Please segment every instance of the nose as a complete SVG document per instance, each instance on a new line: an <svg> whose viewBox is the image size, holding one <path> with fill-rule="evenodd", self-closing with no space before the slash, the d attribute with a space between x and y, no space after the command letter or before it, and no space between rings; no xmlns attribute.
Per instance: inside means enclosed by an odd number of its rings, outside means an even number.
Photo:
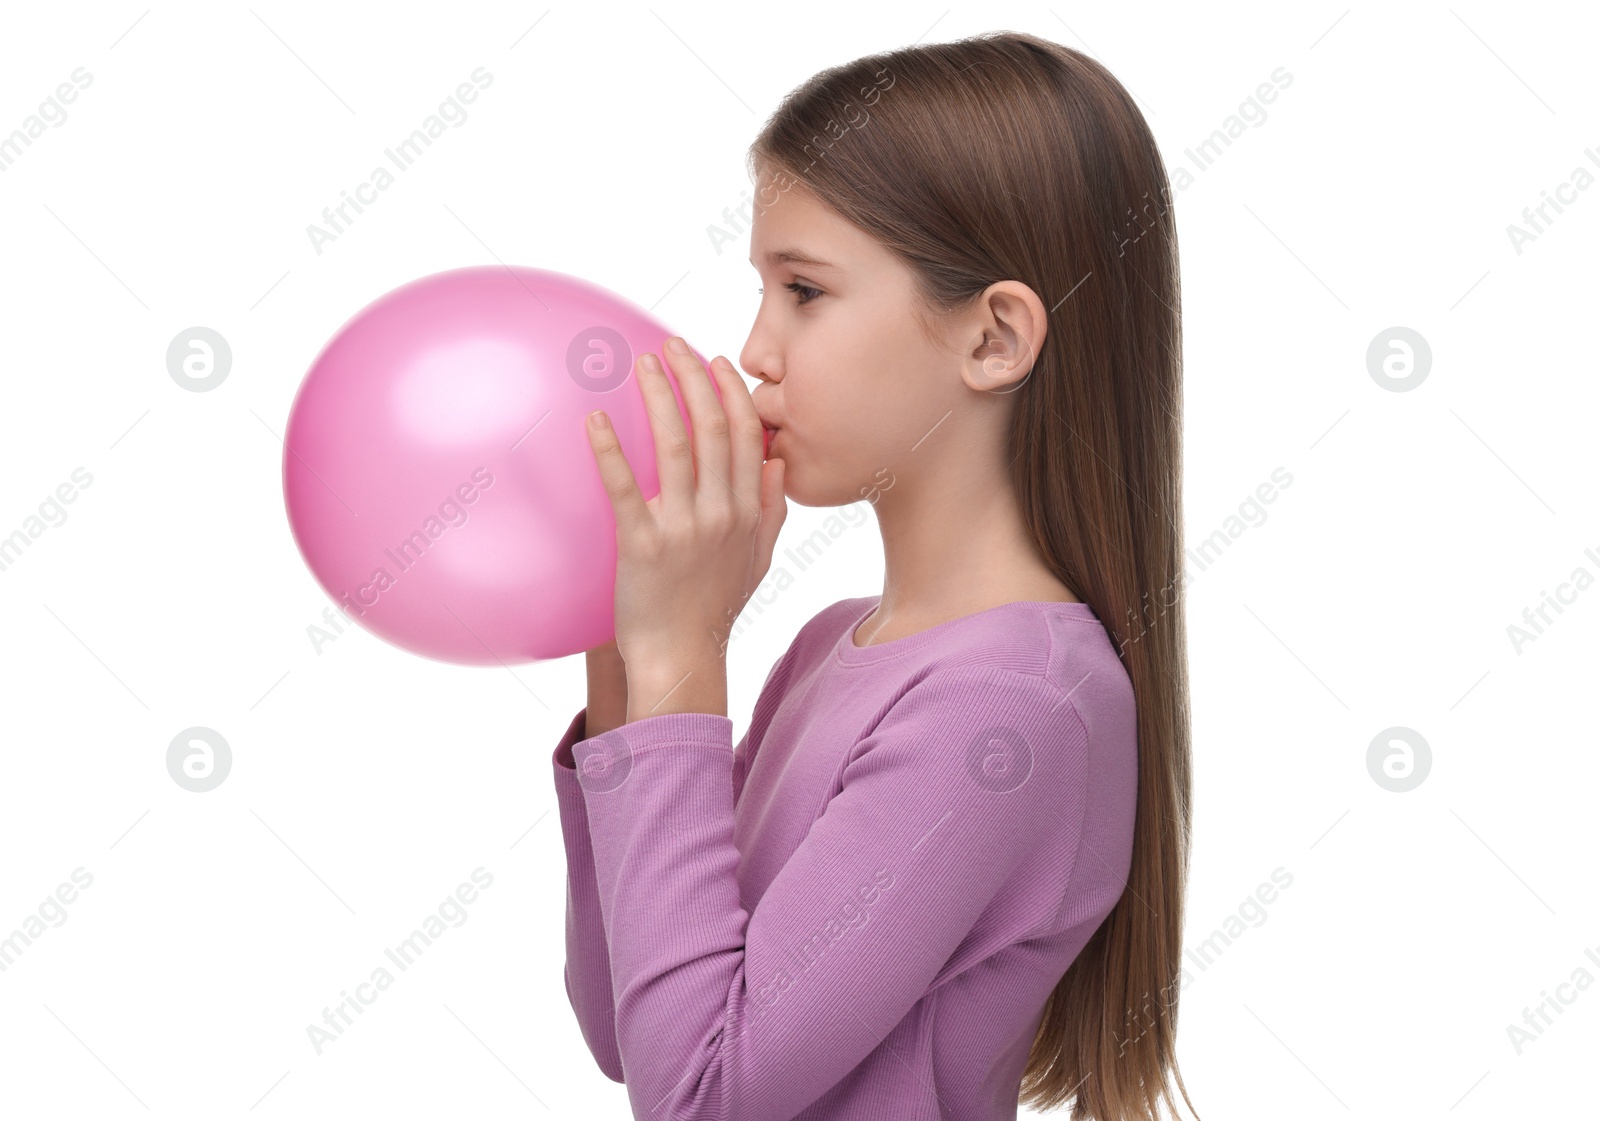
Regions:
<svg viewBox="0 0 1600 1121"><path fill-rule="evenodd" d="M782 380L781 354L774 335L763 323L763 317L759 312L739 356L740 367L748 374L763 381L776 383Z"/></svg>

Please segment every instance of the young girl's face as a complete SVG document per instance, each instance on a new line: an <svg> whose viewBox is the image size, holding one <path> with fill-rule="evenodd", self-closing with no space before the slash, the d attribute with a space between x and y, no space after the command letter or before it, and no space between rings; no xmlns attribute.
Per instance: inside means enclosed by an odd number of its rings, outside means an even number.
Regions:
<svg viewBox="0 0 1600 1121"><path fill-rule="evenodd" d="M777 180L763 172L758 182L757 209L751 229L751 262L759 272L764 289L758 313L739 359L744 372L768 384L756 387L751 396L766 425L777 428L768 456L784 459L786 496L805 506L839 506L861 501L894 472L902 472L916 447L969 392L960 378L958 354L934 347L922 334L915 319L911 273L878 242L817 200L793 180ZM937 435L917 450L924 455L933 453ZM796 253L822 263L787 258Z"/></svg>

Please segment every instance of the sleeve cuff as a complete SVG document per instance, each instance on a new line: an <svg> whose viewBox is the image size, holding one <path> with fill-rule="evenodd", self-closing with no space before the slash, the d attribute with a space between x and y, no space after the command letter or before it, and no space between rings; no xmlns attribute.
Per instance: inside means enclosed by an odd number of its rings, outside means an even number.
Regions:
<svg viewBox="0 0 1600 1121"><path fill-rule="evenodd" d="M579 710L558 742L552 756L552 761L558 772L575 773L575 762L573 754L573 746L585 738L587 707Z"/></svg>
<svg viewBox="0 0 1600 1121"><path fill-rule="evenodd" d="M636 758L648 752L668 748L702 747L727 753L731 757L733 752L732 721L728 716L704 713L670 713L631 722L591 739L581 739L571 746L576 767L570 772L584 791L590 794L614 790L626 780Z"/></svg>

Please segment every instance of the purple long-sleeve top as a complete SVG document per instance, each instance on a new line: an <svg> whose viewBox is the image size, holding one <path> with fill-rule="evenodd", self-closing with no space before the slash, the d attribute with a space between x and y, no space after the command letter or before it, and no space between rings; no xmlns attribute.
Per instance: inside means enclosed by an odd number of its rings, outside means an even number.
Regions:
<svg viewBox="0 0 1600 1121"><path fill-rule="evenodd" d="M634 1117L651 1121L1015 1119L1022 1074L1048 995L1123 892L1130 864L1136 792L1136 719L1131 683L1103 627L1086 603L1012 602L884 643L857 647L854 632L879 603L868 596L834 603L807 622L765 680L747 733L735 744L729 717L697 713L660 714L585 739L586 709L578 712L552 757L568 870L565 982L583 1035L604 1074L626 1084Z"/></svg>

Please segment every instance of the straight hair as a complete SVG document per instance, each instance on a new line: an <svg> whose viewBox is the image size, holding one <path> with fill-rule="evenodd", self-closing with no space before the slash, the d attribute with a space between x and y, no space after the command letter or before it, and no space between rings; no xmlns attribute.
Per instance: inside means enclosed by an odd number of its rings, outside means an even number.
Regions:
<svg viewBox="0 0 1600 1121"><path fill-rule="evenodd" d="M1159 1102L1177 1114L1171 1079L1193 1112L1175 1060L1184 904L1191 824L1190 727L1185 636L1181 499L1181 341L1178 253L1170 187L1157 145L1131 95L1105 67L1085 54L1027 33L999 32L878 53L821 71L791 92L769 118L746 156L750 174L801 188L886 246L912 272L924 322L966 307L996 281L1017 280L1030 286L1050 311L1047 336L1020 388L1008 440L1014 490L1032 539L1055 575L1094 610L1132 681L1137 711L1138 785L1132 856L1125 891L1046 999L1022 1080L1018 1102L1043 1111L1071 1102L1070 1121L1155 1121Z"/></svg>

